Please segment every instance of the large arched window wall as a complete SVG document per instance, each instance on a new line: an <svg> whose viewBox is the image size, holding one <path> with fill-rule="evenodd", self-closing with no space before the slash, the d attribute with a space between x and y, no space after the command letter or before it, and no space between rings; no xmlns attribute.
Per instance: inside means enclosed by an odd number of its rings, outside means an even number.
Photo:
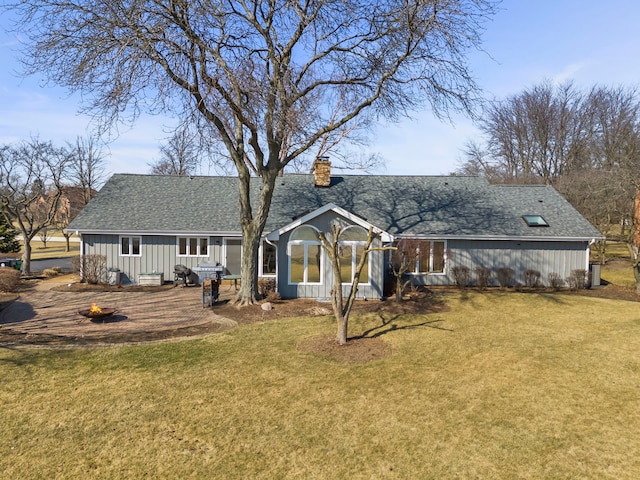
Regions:
<svg viewBox="0 0 640 480"><path fill-rule="evenodd" d="M288 245L289 271L289 284L318 284L322 283L322 276L323 258L321 247L317 235L317 231L313 226L303 225L292 232Z"/></svg>

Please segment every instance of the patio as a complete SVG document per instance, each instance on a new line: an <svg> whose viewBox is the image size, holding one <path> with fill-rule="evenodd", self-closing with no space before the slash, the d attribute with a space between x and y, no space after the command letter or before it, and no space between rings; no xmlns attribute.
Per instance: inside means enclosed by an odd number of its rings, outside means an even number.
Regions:
<svg viewBox="0 0 640 480"><path fill-rule="evenodd" d="M115 339L150 337L160 339L170 336L175 337L177 331L191 332L203 330L209 333L235 327L236 322L218 315L210 308L203 308L201 287L190 287L164 288L157 291L141 292L114 291L110 292L87 292L59 291L61 281L43 281L20 293L20 297L0 311L0 333L31 337L38 336L55 337L64 342L65 338L69 340L86 339L95 341L102 339L109 344ZM114 315L101 319L88 319L78 314L79 310L87 309L94 303L99 307L116 309Z"/></svg>

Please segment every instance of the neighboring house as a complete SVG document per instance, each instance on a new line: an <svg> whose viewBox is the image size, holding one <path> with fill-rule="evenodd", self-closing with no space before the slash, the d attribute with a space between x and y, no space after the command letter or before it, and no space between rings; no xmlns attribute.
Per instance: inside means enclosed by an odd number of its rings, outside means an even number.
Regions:
<svg viewBox="0 0 640 480"><path fill-rule="evenodd" d="M346 289L370 226L379 234L375 246L389 245L403 238L417 239L419 244L415 267L409 274L415 283L429 285L450 285L455 283L450 270L456 265L465 265L473 273L478 266L494 269L508 267L514 269L516 281L521 283L527 269L538 270L544 283L552 272L566 279L574 269L589 269L589 244L604 237L550 186L519 186L491 185L483 178L452 176L330 176L329 162L320 164L313 175L284 175L278 179L259 255L259 276L275 278L282 298L305 297L328 298L332 285L332 276L328 259L317 242L315 230L327 231L332 221L343 225L341 265ZM238 201L237 177L189 177L118 174L113 176L68 228L81 236L81 254L101 254L107 257L107 266L121 270L123 281L137 283L141 273L162 272L166 280L173 280L175 264L193 268L202 263L218 263L224 266L226 275L239 275L242 245ZM379 298L383 295L385 278L388 271L389 251L376 251L371 254L358 290L359 297ZM254 179L253 196L259 193L260 179Z"/></svg>

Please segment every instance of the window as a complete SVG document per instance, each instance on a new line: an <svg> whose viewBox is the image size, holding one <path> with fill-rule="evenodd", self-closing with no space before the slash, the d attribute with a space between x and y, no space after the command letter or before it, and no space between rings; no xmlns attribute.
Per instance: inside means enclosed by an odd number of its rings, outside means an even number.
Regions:
<svg viewBox="0 0 640 480"><path fill-rule="evenodd" d="M301 226L292 233L288 246L289 250L289 282L292 284L317 284L321 283L322 278L321 274L322 270L322 251L314 228L309 226Z"/></svg>
<svg viewBox="0 0 640 480"><path fill-rule="evenodd" d="M207 237L178 237L178 256L198 256L205 257L209 256L208 247L209 242Z"/></svg>
<svg viewBox="0 0 640 480"><path fill-rule="evenodd" d="M355 275L358 263L362 257L367 238L367 233L364 228L357 226L346 227L340 235L339 242L339 262L341 269L341 279L343 283L351 283ZM360 276L360 282L365 283L369 283L369 266L367 261L364 266Z"/></svg>
<svg viewBox="0 0 640 480"><path fill-rule="evenodd" d="M260 276L276 276L276 247L263 240L260 252L261 256L260 263L261 270L260 272Z"/></svg>
<svg viewBox="0 0 640 480"><path fill-rule="evenodd" d="M545 219L540 215L523 215L523 217L522 217L529 227L548 227L549 225Z"/></svg>
<svg viewBox="0 0 640 480"><path fill-rule="evenodd" d="M141 256L141 237L137 236L121 236L120 239L120 256Z"/></svg>
<svg viewBox="0 0 640 480"><path fill-rule="evenodd" d="M429 241L421 240L410 243L412 249L415 248L415 251L407 254L415 254L415 264L409 269L409 273L443 273L445 265L445 241Z"/></svg>

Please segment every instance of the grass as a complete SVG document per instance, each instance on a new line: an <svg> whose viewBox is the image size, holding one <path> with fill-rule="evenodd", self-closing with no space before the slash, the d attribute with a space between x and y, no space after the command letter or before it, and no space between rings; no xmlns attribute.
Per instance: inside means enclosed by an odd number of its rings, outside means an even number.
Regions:
<svg viewBox="0 0 640 480"><path fill-rule="evenodd" d="M630 261L630 254L626 242L608 242L606 256L609 262L602 267L601 278L608 283L632 289L635 289L635 280Z"/></svg>
<svg viewBox="0 0 640 480"><path fill-rule="evenodd" d="M307 479L434 478L637 478L640 474L640 402L637 395L640 370L640 314L637 303L555 294L493 293L463 292L445 297L450 311L433 315L390 317L380 336L393 348L391 356L366 364L345 364L297 350L297 343L312 336L335 333L334 323L329 317L286 319L241 326L227 333L194 340L154 345L87 350L0 349L0 422L4 427L0 446L0 469L7 478L303 478ZM382 325L377 315L355 317L350 329L351 335Z"/></svg>
<svg viewBox="0 0 640 480"><path fill-rule="evenodd" d="M32 250L31 260L36 260L54 258L65 258L79 255L79 243L76 236L72 236L72 240L70 243L70 251L66 251L66 243L63 237L62 231L55 229L48 229L48 238L57 240L48 240L46 249L38 234L31 242ZM20 259L25 251L23 247L20 252L8 254L8 256L12 256ZM19 231L17 224L14 224L14 228ZM63 240L58 242L58 239Z"/></svg>
<svg viewBox="0 0 640 480"><path fill-rule="evenodd" d="M32 260L35 260L51 258L63 258L77 256L80 252L79 243L75 242L70 242L70 251L66 251L66 243L63 241L48 241L46 249L40 240L34 240L31 242L32 246ZM22 255L23 251L16 255Z"/></svg>

